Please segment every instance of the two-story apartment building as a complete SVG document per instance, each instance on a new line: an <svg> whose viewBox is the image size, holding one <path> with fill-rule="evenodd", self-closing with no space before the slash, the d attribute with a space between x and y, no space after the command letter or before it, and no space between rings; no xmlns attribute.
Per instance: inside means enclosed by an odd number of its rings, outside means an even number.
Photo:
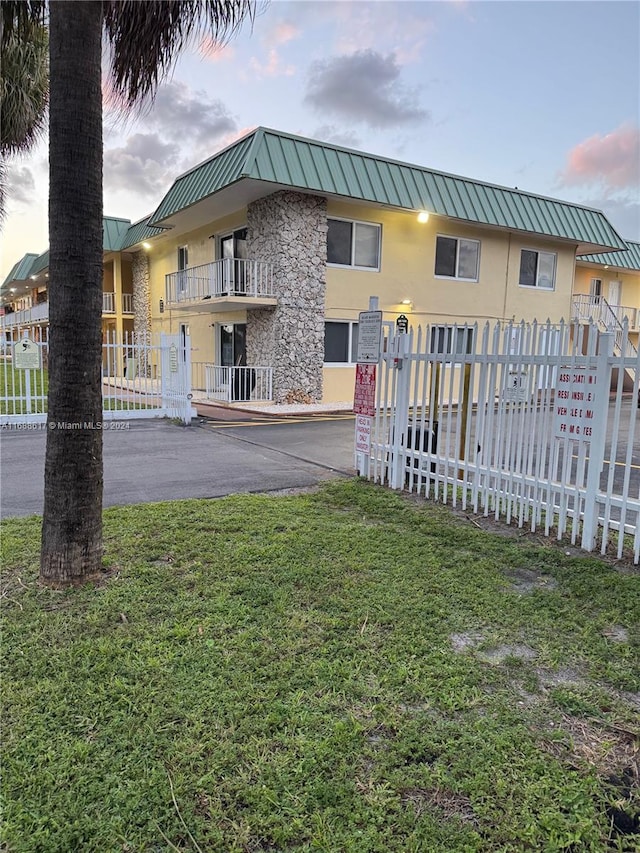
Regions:
<svg viewBox="0 0 640 853"><path fill-rule="evenodd" d="M450 324L489 320L570 318L577 273L576 259L628 251L628 246L600 211L263 128L259 128L177 178L151 217L128 227L119 244L120 265L131 269L131 294L136 305L131 321L137 332L161 331L190 336L195 386L215 399L266 398L279 402L343 401L352 398L358 315L376 295L385 320L394 321L402 312L414 323Z"/></svg>

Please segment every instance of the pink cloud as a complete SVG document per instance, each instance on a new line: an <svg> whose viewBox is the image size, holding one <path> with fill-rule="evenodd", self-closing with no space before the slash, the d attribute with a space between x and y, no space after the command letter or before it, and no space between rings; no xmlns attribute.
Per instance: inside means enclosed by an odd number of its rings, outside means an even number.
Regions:
<svg viewBox="0 0 640 853"><path fill-rule="evenodd" d="M235 49L232 45L221 43L210 37L204 37L197 48L201 55L208 60L214 62L228 61L234 59L236 53Z"/></svg>
<svg viewBox="0 0 640 853"><path fill-rule="evenodd" d="M283 21L276 25L268 37L268 41L277 45L284 44L296 38L300 35L300 30L296 26L289 22Z"/></svg>
<svg viewBox="0 0 640 853"><path fill-rule="evenodd" d="M272 48L268 54L268 61L263 64L255 57L251 58L249 66L254 73L259 77L292 76L295 72L294 66L283 64L276 50Z"/></svg>
<svg viewBox="0 0 640 853"><path fill-rule="evenodd" d="M625 124L603 136L596 134L581 142L569 151L566 168L560 173L560 183L566 185L579 185L602 183L611 191L615 191L638 185L640 181L640 128L629 124Z"/></svg>

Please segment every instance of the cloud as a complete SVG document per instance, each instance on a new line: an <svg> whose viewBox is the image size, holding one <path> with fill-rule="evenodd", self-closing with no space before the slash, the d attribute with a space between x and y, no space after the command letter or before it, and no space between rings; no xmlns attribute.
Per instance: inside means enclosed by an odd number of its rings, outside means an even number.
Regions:
<svg viewBox="0 0 640 853"><path fill-rule="evenodd" d="M315 62L311 65L305 101L322 113L329 114L354 122L361 122L373 128L387 128L421 121L428 118L428 112L417 106L415 94L402 85L399 79L400 69L393 54L386 56L372 50L363 50L353 54Z"/></svg>
<svg viewBox="0 0 640 853"><path fill-rule="evenodd" d="M198 51L206 60L216 63L226 61L230 61L234 59L236 55L236 50L233 45L216 40L210 36L205 36L198 45Z"/></svg>
<svg viewBox="0 0 640 853"><path fill-rule="evenodd" d="M230 115L225 104L217 99L213 99L205 92L191 90L187 85L178 81L173 81L159 87L153 106L144 119L144 123L147 127L161 132L164 137L182 144L188 139L195 145L206 143L210 148L226 134L234 131L237 126L235 119Z"/></svg>
<svg viewBox="0 0 640 853"><path fill-rule="evenodd" d="M337 4L330 4L338 24L339 35L337 40L336 49L340 54L348 54L358 50L369 49L392 52L400 66L421 60L429 36L435 31L435 25L429 18L425 17L426 5L421 9L414 4L380 2L368 3L358 2L354 3L344 2ZM418 9L418 14L412 14L410 10Z"/></svg>
<svg viewBox="0 0 640 853"><path fill-rule="evenodd" d="M249 64L250 68L258 78L284 76L292 76L295 72L295 67L291 65L287 65L283 64L275 48L271 48L268 54L268 61L263 65L255 56L251 58Z"/></svg>
<svg viewBox="0 0 640 853"><path fill-rule="evenodd" d="M34 177L32 171L26 166L20 167L13 165L7 165L6 170L7 198L12 202L24 204L29 204L33 203L36 186Z"/></svg>
<svg viewBox="0 0 640 853"><path fill-rule="evenodd" d="M301 33L300 29L290 22L286 21L281 21L267 34L266 39L267 43L272 43L276 45L284 44L299 37Z"/></svg>
<svg viewBox="0 0 640 853"><path fill-rule="evenodd" d="M180 154L180 146L174 142L164 142L158 134L144 134L140 133L129 137L123 147L106 149L104 153L104 178L106 188L113 191L118 190L131 191L148 198L153 199L166 190L175 176Z"/></svg>
<svg viewBox="0 0 640 853"><path fill-rule="evenodd" d="M603 136L597 134L592 136L575 146L568 154L566 167L559 175L560 184L566 186L601 184L610 192L615 192L640 185L640 128L629 124L625 124Z"/></svg>
<svg viewBox="0 0 640 853"><path fill-rule="evenodd" d="M351 130L341 130L334 125L326 124L319 127L312 133L312 138L320 140L340 146L355 148L361 147L361 139Z"/></svg>

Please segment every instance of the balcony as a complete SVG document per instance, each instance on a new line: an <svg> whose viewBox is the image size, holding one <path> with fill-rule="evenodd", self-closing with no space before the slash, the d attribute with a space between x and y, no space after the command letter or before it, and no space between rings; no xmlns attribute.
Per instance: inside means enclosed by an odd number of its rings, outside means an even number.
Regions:
<svg viewBox="0 0 640 853"><path fill-rule="evenodd" d="M7 330L19 327L24 327L40 323L44 323L48 322L48 302L42 302L32 307L6 314L0 318L0 328Z"/></svg>
<svg viewBox="0 0 640 853"><path fill-rule="evenodd" d="M125 314L134 314L133 299L133 294L127 293L122 293L122 312Z"/></svg>
<svg viewBox="0 0 640 853"><path fill-rule="evenodd" d="M168 308L195 311L228 311L275 306L277 301L273 294L273 272L271 263L252 260L227 258L172 273L166 276L166 300Z"/></svg>
<svg viewBox="0 0 640 853"><path fill-rule="evenodd" d="M102 314L114 314L115 310L114 293L112 292L103 292L102 297Z"/></svg>
<svg viewBox="0 0 640 853"><path fill-rule="evenodd" d="M640 310L635 307L610 304L603 296L594 296L586 294L578 294L573 297L572 306L572 320L580 322L594 321L611 330L621 327L627 318L629 330L637 330L640 319Z"/></svg>

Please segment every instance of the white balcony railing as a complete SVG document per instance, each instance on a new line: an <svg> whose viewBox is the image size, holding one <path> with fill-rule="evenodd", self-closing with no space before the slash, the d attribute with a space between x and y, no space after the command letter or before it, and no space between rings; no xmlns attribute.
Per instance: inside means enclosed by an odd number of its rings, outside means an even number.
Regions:
<svg viewBox="0 0 640 853"><path fill-rule="evenodd" d="M134 313L133 300L133 294L127 293L122 293L122 312L132 314Z"/></svg>
<svg viewBox="0 0 640 853"><path fill-rule="evenodd" d="M172 273L166 276L166 295L167 303L182 303L220 297L259 297L273 298L273 272L271 263L253 260L226 258Z"/></svg>
<svg viewBox="0 0 640 853"><path fill-rule="evenodd" d="M29 308L7 314L0 318L0 328L5 329L11 329L48 321L48 311L49 309L48 302L43 302Z"/></svg>
<svg viewBox="0 0 640 853"><path fill-rule="evenodd" d="M580 321L588 321L593 320L611 329L621 326L626 318L630 329L638 328L640 310L631 306L614 305L608 302L604 297L585 294L578 294L573 297L572 319Z"/></svg>
<svg viewBox="0 0 640 853"><path fill-rule="evenodd" d="M205 391L207 399L229 402L267 402L272 400L272 367L242 366L234 367L205 364Z"/></svg>
<svg viewBox="0 0 640 853"><path fill-rule="evenodd" d="M115 312L114 292L103 292L102 297L102 312L111 314Z"/></svg>

